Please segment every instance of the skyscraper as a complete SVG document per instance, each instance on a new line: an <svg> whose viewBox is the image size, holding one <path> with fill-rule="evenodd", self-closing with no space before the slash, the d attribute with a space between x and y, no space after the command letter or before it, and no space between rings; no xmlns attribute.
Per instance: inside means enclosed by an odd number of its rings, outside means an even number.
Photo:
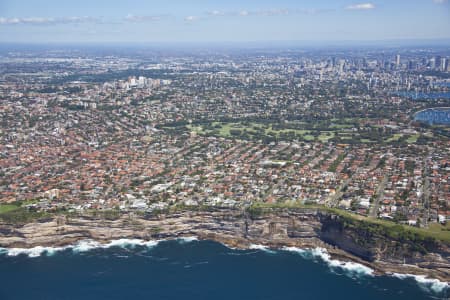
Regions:
<svg viewBox="0 0 450 300"><path fill-rule="evenodd" d="M448 59L446 58L442 58L441 61L440 70L442 71L446 71L447 69Z"/></svg>
<svg viewBox="0 0 450 300"><path fill-rule="evenodd" d="M437 64L436 63L436 58L434 57L430 59L429 64L430 69L435 69Z"/></svg>
<svg viewBox="0 0 450 300"><path fill-rule="evenodd" d="M144 87L146 84L146 78L142 76L139 76L138 81L138 86L140 87Z"/></svg>
<svg viewBox="0 0 450 300"><path fill-rule="evenodd" d="M398 68L400 65L400 56L398 53L396 56L396 67Z"/></svg>
<svg viewBox="0 0 450 300"><path fill-rule="evenodd" d="M435 59L435 69L439 69L441 66L441 56L436 56Z"/></svg>

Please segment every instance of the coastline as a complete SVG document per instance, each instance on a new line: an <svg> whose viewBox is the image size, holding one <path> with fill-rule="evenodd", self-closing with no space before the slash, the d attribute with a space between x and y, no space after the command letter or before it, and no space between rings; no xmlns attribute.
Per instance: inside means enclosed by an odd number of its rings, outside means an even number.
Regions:
<svg viewBox="0 0 450 300"><path fill-rule="evenodd" d="M305 259L318 261L319 260L326 265L332 271L339 269L352 278L366 276L388 276L397 278L401 280L409 279L413 279L419 287L432 294L439 294L444 293L450 289L450 283L433 278L429 278L424 275L418 275L407 273L401 273L378 271L358 262L355 262L346 255L340 256L335 251L322 248L304 249L293 247L286 247L274 249L264 245L252 244L245 248L236 248L222 243L218 241L210 240L219 243L232 250L251 250L263 251L275 255L281 251L293 252L298 254ZM140 246L151 248L156 247L161 242L177 240L181 243L187 243L195 241L204 241L194 237L180 237L161 240L155 240L147 241L136 239L126 239L112 240L105 243L101 243L93 240L81 240L75 244L61 247L47 247L37 246L33 248L14 248L8 249L4 248L0 248L0 255L5 254L12 257L22 255L26 255L31 258L35 258L44 255L51 256L58 252L69 250L69 249L76 253L87 252L96 249L106 249L114 247L119 247L123 248ZM342 260L337 259L338 255Z"/></svg>
<svg viewBox="0 0 450 300"><path fill-rule="evenodd" d="M118 245L126 240L137 245L151 245L163 240L195 237L200 240L209 240L217 242L234 249L256 249L272 251L289 250L310 251L317 249L328 256L328 260L338 267L347 264L357 264L371 271L373 275L386 275L402 277L418 276L429 281L435 279L448 286L450 279L450 269L449 258L436 253L430 253L416 263L401 263L397 257L390 261L381 259L369 260L355 254L351 245L346 249L330 243L328 238L324 240L320 233L323 225L317 211L309 209L299 213L278 212L262 217L253 219L242 215L242 211L228 210L211 212L186 212L148 217L124 215L115 220L109 220L87 217L67 218L57 217L21 226L0 223L0 248L16 251L16 253L25 253L27 248L40 254L70 248L86 241L93 241L91 247L106 247Z"/></svg>

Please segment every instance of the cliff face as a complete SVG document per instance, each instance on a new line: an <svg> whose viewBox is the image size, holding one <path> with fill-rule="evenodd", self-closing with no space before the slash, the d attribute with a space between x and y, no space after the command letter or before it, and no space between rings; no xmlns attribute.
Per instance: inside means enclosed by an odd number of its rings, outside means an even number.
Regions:
<svg viewBox="0 0 450 300"><path fill-rule="evenodd" d="M322 226L320 233L320 238L324 241L340 248L367 261L376 262L384 262L394 264L406 264L415 265L424 268L434 269L449 276L450 272L450 248L448 244L402 231L400 228L392 232L374 224L356 224L337 216L324 214L320 216Z"/></svg>
<svg viewBox="0 0 450 300"><path fill-rule="evenodd" d="M223 239L230 239L230 243L245 247L252 243L261 242L272 245L303 245L316 246L322 243L319 238L318 234L321 228L321 223L316 211L284 212L268 214L258 217L253 217L241 211L233 210L201 212L185 212L176 214L141 217L125 215L115 220L87 217L68 218L64 217L59 217L43 222L38 222L20 226L8 224L0 224L0 247L30 247L34 245L66 245L78 240L85 239L107 240L125 238L155 239L194 235L205 238L212 238L219 235Z"/></svg>
<svg viewBox="0 0 450 300"><path fill-rule="evenodd" d="M250 215L242 211L230 210L203 212L185 212L176 214L141 217L125 215L115 220L87 217L79 217L75 218L61 217L21 226L0 223L0 247L14 247L27 248L37 246L64 246L85 239L92 239L103 241L125 238L135 238L148 240L189 236L197 236L201 239L216 240L232 247L245 248L253 244L261 244L276 248L287 246L303 248L325 247L333 256L366 264L381 273L386 271L404 273L425 274L448 281L450 277L450 252L448 246L438 242L414 243L394 239L378 231L350 224L340 217L330 214L325 214L312 209L293 211L281 211L256 215Z"/></svg>
<svg viewBox="0 0 450 300"><path fill-rule="evenodd" d="M376 250L385 243L376 242L373 237L369 236L364 232L357 233L355 230L351 230L344 228L344 226L337 216L327 215L321 215L321 229L319 233L320 238L327 243L338 247L358 257L371 262L376 259ZM362 244L361 240L366 240L366 242Z"/></svg>

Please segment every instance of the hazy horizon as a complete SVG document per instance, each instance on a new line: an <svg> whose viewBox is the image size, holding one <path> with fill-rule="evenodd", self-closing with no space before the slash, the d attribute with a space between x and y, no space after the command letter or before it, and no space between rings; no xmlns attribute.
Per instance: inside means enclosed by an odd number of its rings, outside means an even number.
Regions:
<svg viewBox="0 0 450 300"><path fill-rule="evenodd" d="M130 48L171 48L175 49L194 48L209 48L213 49L218 48L251 49L311 49L324 49L331 48L344 49L351 48L355 49L376 48L409 48L422 47L445 48L450 46L450 39L406 39L384 40L373 40L369 41L359 40L345 40L335 41L331 40L317 41L304 40L280 41L209 41L162 41L140 42L126 42L122 41L116 42L83 42L79 41L69 42L3 42L0 48L30 47L43 48L56 48L60 47L65 48L81 47L94 48L92 47L105 48L116 47L121 48L125 47Z"/></svg>
<svg viewBox="0 0 450 300"><path fill-rule="evenodd" d="M5 0L0 3L0 42L5 43L72 43L255 43L300 42L313 44L322 43L329 44L353 42L364 43L373 43L379 41L450 40L450 5L448 0L421 0L407 1L393 0L361 1L343 0L295 1L291 0L235 1L215 1L201 0L190 2L179 0L172 0L164 2L134 0L118 2L81 0L76 2L64 2L52 0L35 1L23 0Z"/></svg>

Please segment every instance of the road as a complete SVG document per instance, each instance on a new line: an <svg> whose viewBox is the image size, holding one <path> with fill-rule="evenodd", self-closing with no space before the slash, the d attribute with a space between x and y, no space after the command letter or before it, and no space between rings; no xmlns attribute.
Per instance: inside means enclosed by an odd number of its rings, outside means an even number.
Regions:
<svg viewBox="0 0 450 300"><path fill-rule="evenodd" d="M424 183L422 189L423 205L424 211L423 220L422 224L425 226L428 226L429 213L430 207L430 201L429 203L430 195L430 189L429 170L428 162L429 161L425 160L424 173Z"/></svg>
<svg viewBox="0 0 450 300"><path fill-rule="evenodd" d="M330 207L335 207L338 205L339 201L339 200L343 195L344 193L341 191L350 183L351 179L352 178L348 178L341 184L333 195L330 195L326 201L326 204Z"/></svg>
<svg viewBox="0 0 450 300"><path fill-rule="evenodd" d="M369 217L376 218L379 208L380 201L383 200L385 187L388 181L389 176L386 173L383 178L380 184L377 189L376 194L377 195L375 198L374 203L372 203L372 204L369 211Z"/></svg>

